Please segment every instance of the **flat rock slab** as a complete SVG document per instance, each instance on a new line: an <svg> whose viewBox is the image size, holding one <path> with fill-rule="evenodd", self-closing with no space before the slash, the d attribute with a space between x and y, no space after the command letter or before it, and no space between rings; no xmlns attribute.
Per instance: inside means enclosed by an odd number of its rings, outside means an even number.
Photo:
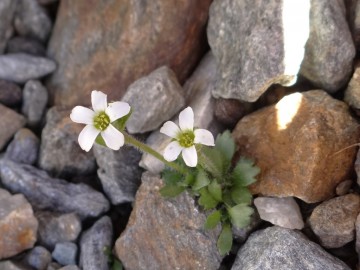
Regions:
<svg viewBox="0 0 360 270"><path fill-rule="evenodd" d="M34 56L27 54L21 53L12 54L0 55L0 79L8 80L17 83L26 83L28 80L41 78L53 72L56 68L55 62L47 58Z"/></svg>
<svg viewBox="0 0 360 270"><path fill-rule="evenodd" d="M92 8L89 8L89 2L85 0L76 1L66 0L60 2L56 23L49 42L48 55L59 63L59 67L49 80L47 86L52 95L56 105L76 106L80 104L89 105L91 91L95 89L105 90L110 100L119 100L124 94L128 86L136 80L148 74L160 66L166 65L174 71L181 85L192 71L201 57L206 46L205 29L208 17L208 11L211 0L196 1L190 0L179 1L173 0L134 1L130 0L120 1L111 1L103 0L92 2Z"/></svg>
<svg viewBox="0 0 360 270"><path fill-rule="evenodd" d="M22 194L11 195L8 191L1 189L0 190L0 259L7 258L16 255L25 250L33 247L37 239L38 222L34 216L32 207ZM6 268L0 268L1 269L8 269Z"/></svg>
<svg viewBox="0 0 360 270"><path fill-rule="evenodd" d="M303 93L295 93L287 96L280 100L276 105L270 106L246 116L240 120L233 132L233 136L239 148L238 155L246 156L255 160L261 171L257 178L257 182L251 186L252 192L266 196L289 197L295 196L309 203L323 201L334 196L336 187L339 183L349 178L356 155L356 148L354 147L341 151L348 146L358 142L359 135L358 124L352 117L346 104L331 97L320 89Z"/></svg>
<svg viewBox="0 0 360 270"><path fill-rule="evenodd" d="M6 107L0 104L0 151L12 137L15 133L25 125L26 121L25 117L24 117L13 110Z"/></svg>
<svg viewBox="0 0 360 270"><path fill-rule="evenodd" d="M275 226L253 233L239 251L231 270L281 270L297 269L306 270L322 270L326 269L337 270L351 270L345 263L329 254L318 245L310 241L300 232Z"/></svg>
<svg viewBox="0 0 360 270"><path fill-rule="evenodd" d="M126 269L130 270L169 269L218 269L221 261L221 257L218 252L216 245L217 238L219 234L219 230L211 230L205 231L203 228L206 217L204 213L200 212L191 196L184 193L173 199L165 199L160 195L159 190L162 185L162 181L159 177L146 172L142 178L142 185L137 193L134 208L131 214L127 227L120 237L116 242L116 253Z"/></svg>
<svg viewBox="0 0 360 270"><path fill-rule="evenodd" d="M76 184L70 183L64 180L50 177L46 172L29 165L17 164L9 160L4 159L0 161L0 176L2 184L8 189L12 191L24 194L35 209L43 210L44 209L56 212L68 213L73 212L77 213L81 218L96 217L109 210L109 203L103 194L84 184Z"/></svg>

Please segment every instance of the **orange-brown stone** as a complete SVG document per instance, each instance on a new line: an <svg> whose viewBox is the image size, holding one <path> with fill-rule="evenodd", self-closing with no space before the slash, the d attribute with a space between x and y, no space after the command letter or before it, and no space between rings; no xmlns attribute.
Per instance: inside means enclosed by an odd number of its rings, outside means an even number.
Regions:
<svg viewBox="0 0 360 270"><path fill-rule="evenodd" d="M90 92L95 89L101 90L109 94L109 100L117 100L121 98L130 84L134 81L161 66L166 65L174 71L180 83L183 83L200 59L206 47L205 29L211 0L160 0L142 1L120 0L115 1L99 0L61 0L55 26L49 42L48 55L57 61L58 68L48 81L47 86L56 105L74 106L79 104L88 105L90 101Z"/></svg>
<svg viewBox="0 0 360 270"><path fill-rule="evenodd" d="M336 186L347 178L353 169L353 165L356 154L356 147L345 148L359 141L359 131L357 122L350 115L346 104L331 97L323 91L318 90L301 93L296 93L286 96L275 105L264 108L241 119L232 133L239 148L237 155L252 157L261 170L256 183L251 186L252 192L256 194L284 197L295 196L309 203L318 202L333 197L335 193Z"/></svg>

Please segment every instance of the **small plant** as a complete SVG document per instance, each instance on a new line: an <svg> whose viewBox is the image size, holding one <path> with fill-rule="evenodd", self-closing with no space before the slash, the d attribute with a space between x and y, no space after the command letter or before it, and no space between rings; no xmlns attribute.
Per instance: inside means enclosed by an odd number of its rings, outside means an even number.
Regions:
<svg viewBox="0 0 360 270"><path fill-rule="evenodd" d="M234 165L233 158L236 150L235 143L228 130L218 136L215 141L213 135L206 129L194 129L194 112L189 106L179 113L179 126L169 120L161 127L160 132L172 137L172 141L166 148L163 156L147 145L135 139L125 132L126 122L132 113L129 104L122 102L107 103L107 96L99 91L93 91L91 96L93 110L77 105L72 111L70 117L74 122L86 125L78 138L81 149L89 151L95 142L113 149L117 150L126 143L131 145L142 151L150 154L167 165L162 174L165 186L159 191L165 198L174 197L186 191L196 198L199 205L205 210L210 212L204 225L204 229L212 229L220 225L222 229L217 242L218 251L222 256L228 253L232 246L232 225L242 229L249 224L253 209L250 205L252 201L252 196L247 187L256 181L255 177L260 171L250 159L242 158Z"/></svg>

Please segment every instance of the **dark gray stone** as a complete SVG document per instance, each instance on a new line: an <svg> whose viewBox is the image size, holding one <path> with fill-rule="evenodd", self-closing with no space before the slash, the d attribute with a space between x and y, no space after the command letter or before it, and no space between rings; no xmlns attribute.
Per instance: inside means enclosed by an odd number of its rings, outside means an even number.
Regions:
<svg viewBox="0 0 360 270"><path fill-rule="evenodd" d="M3 270L33 270L23 265L18 264L17 262L13 262L13 261L8 260L6 261L0 261L0 269Z"/></svg>
<svg viewBox="0 0 360 270"><path fill-rule="evenodd" d="M183 95L183 91L173 71L165 66L155 70L147 76L136 81L129 86L122 100L130 104L133 109L132 114L127 123L127 128L130 133L142 133L154 130L160 126L164 122L176 114L186 104Z"/></svg>
<svg viewBox="0 0 360 270"><path fill-rule="evenodd" d="M60 270L80 270L80 268L78 266L74 265L68 265L59 269Z"/></svg>
<svg viewBox="0 0 360 270"><path fill-rule="evenodd" d="M60 0L36 0L42 5L47 5L55 3L59 1Z"/></svg>
<svg viewBox="0 0 360 270"><path fill-rule="evenodd" d="M344 2L336 0L329 1L311 1L310 20L310 35L305 48L305 54L303 62L299 73L309 80L316 86L333 94L347 83L353 69L353 61L356 51L346 18Z"/></svg>
<svg viewBox="0 0 360 270"><path fill-rule="evenodd" d="M99 192L84 184L73 184L61 179L51 178L47 173L29 165L18 164L4 159L0 161L0 175L2 183L5 187L13 192L23 193L35 209L47 209L52 211L65 213L76 212L81 218L96 217L109 210L109 203L105 197Z"/></svg>
<svg viewBox="0 0 360 270"><path fill-rule="evenodd" d="M25 85L23 90L23 94L22 113L26 116L28 121L28 125L33 126L37 126L39 125L44 114L45 110L48 100L48 93L47 89L43 86L41 82L37 80L29 80Z"/></svg>
<svg viewBox="0 0 360 270"><path fill-rule="evenodd" d="M7 42L6 52L9 53L25 53L37 56L45 56L46 54L45 48L43 44L40 42L38 40L26 37L17 36L12 38Z"/></svg>
<svg viewBox="0 0 360 270"><path fill-rule="evenodd" d="M131 202L134 200L135 194L140 184L142 171L138 164L141 158L141 153L133 147L127 146L122 147L120 151L114 151L106 147L95 145L94 148L94 154L99 168L97 172L102 184L104 191L114 205L127 202Z"/></svg>
<svg viewBox="0 0 360 270"><path fill-rule="evenodd" d="M22 163L32 165L36 163L38 159L38 155L40 142L39 138L30 130L26 128L23 128L16 132L14 139L11 142L6 149L5 157L13 161L18 163Z"/></svg>
<svg viewBox="0 0 360 270"><path fill-rule="evenodd" d="M275 226L253 233L246 242L240 249L231 270L250 270L254 269L259 270L284 270L295 269L322 270L326 269L337 270L351 270L345 263L329 254L318 245L310 241L300 232Z"/></svg>
<svg viewBox="0 0 360 270"><path fill-rule="evenodd" d="M0 79L0 103L1 103L7 106L15 106L20 104L22 100L22 92L20 87L14 83Z"/></svg>
<svg viewBox="0 0 360 270"><path fill-rule="evenodd" d="M53 250L57 243L66 242L72 242L76 241L81 231L82 227L81 221L77 214L72 213L68 214L63 214L51 212L41 211L36 211L35 215L39 223L38 234L38 240L40 244Z"/></svg>
<svg viewBox="0 0 360 270"><path fill-rule="evenodd" d="M66 177L93 174L96 170L96 163L92 151L86 152L81 149L78 143L78 137L84 126L72 122L69 117L71 110L61 109L57 107L53 107L47 112L46 119L46 125L42 131L39 162L39 167L60 177Z"/></svg>
<svg viewBox="0 0 360 270"><path fill-rule="evenodd" d="M0 79L11 81L18 83L24 83L32 79L38 79L43 77L53 72L56 68L55 62L47 58L34 56L28 54L20 53L12 54L0 55Z"/></svg>
<svg viewBox="0 0 360 270"><path fill-rule="evenodd" d="M87 270L109 270L108 262L108 258L104 251L105 248L111 248L113 239L113 229L111 221L108 216L105 216L95 222L93 226L82 234L80 244L80 267Z"/></svg>
<svg viewBox="0 0 360 270"><path fill-rule="evenodd" d="M51 254L48 250L41 246L35 246L27 255L25 261L32 267L33 267L38 270L45 270L52 260L51 255Z"/></svg>
<svg viewBox="0 0 360 270"><path fill-rule="evenodd" d="M64 242L60 243L57 243L53 252L52 251L52 256L56 261L62 265L75 265L76 263L76 258L78 250L78 249L77 245L71 242Z"/></svg>
<svg viewBox="0 0 360 270"><path fill-rule="evenodd" d="M15 18L14 22L15 28L18 34L25 36L32 37L44 42L48 39L52 26L51 21L47 13L43 7L39 4L37 0L18 0L19 2L16 9Z"/></svg>
<svg viewBox="0 0 360 270"><path fill-rule="evenodd" d="M17 0L4 0L0 1L0 19L1 17L0 24L0 54L2 54L3 53L7 43L7 41L11 36L13 33L13 29L12 25L13 19L15 13L17 2Z"/></svg>
<svg viewBox="0 0 360 270"><path fill-rule="evenodd" d="M51 262L47 268L46 270L57 270L63 267L59 264L55 262Z"/></svg>
<svg viewBox="0 0 360 270"><path fill-rule="evenodd" d="M25 125L26 121L24 117L13 110L10 109L0 104L0 151L12 137L15 133Z"/></svg>

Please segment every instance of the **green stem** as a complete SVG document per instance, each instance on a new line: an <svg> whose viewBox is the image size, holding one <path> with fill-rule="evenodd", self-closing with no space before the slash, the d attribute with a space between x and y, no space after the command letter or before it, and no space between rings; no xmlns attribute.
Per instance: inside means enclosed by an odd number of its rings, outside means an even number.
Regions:
<svg viewBox="0 0 360 270"><path fill-rule="evenodd" d="M182 167L175 163L165 160L162 155L147 145L143 143L135 138L131 136L124 131L122 131L123 134L125 138L125 143L129 144L135 147L141 151L145 153L147 153L151 155L159 160L169 167L170 167L175 170L184 175L186 175L187 171Z"/></svg>

